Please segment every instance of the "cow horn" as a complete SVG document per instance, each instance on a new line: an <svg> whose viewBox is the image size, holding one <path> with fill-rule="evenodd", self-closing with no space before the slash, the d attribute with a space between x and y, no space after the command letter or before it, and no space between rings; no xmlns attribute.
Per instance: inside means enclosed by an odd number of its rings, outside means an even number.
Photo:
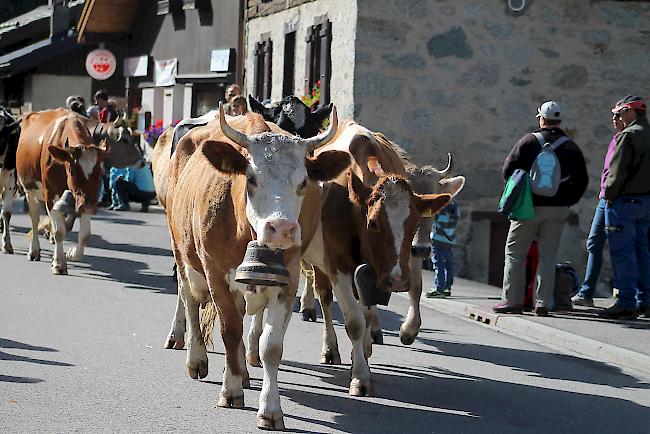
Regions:
<svg viewBox="0 0 650 434"><path fill-rule="evenodd" d="M219 102L219 121L221 129L224 134L227 138L231 140L238 145L247 148L252 141L247 135L234 129L227 123L222 102Z"/></svg>
<svg viewBox="0 0 650 434"><path fill-rule="evenodd" d="M307 153L311 153L318 148L324 145L334 137L337 131L338 125L338 120L336 107L333 104L332 108L330 120L330 124L327 130L320 134L309 139L304 140L303 142Z"/></svg>
<svg viewBox="0 0 650 434"><path fill-rule="evenodd" d="M443 170L442 171L434 168L433 172L438 174L443 177L447 176L451 171L452 167L452 157L451 153L448 153L448 162L447 167Z"/></svg>

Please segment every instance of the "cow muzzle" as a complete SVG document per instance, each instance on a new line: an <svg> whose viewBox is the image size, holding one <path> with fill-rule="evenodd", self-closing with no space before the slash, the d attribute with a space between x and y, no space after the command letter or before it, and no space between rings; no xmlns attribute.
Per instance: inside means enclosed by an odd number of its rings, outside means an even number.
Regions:
<svg viewBox="0 0 650 434"><path fill-rule="evenodd" d="M280 249L284 250L295 246L299 244L298 236L300 228L298 222L293 222L283 219L267 220L264 224L262 233L258 240L261 245L274 249Z"/></svg>
<svg viewBox="0 0 650 434"><path fill-rule="evenodd" d="M426 259L430 257L432 253L432 249L430 245L412 245L411 250L411 256L415 258Z"/></svg>

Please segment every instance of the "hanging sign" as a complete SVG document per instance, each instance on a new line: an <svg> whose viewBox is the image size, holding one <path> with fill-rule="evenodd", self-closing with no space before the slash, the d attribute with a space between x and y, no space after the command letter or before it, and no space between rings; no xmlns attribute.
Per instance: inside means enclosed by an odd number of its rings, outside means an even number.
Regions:
<svg viewBox="0 0 650 434"><path fill-rule="evenodd" d="M114 73L116 69L116 59L113 53L105 49L97 49L90 52L87 56L85 64L88 74L93 78L99 80L104 80L110 78Z"/></svg>
<svg viewBox="0 0 650 434"><path fill-rule="evenodd" d="M162 60L156 60L154 63L154 82L155 86L169 86L175 84L175 77L177 73L177 67L178 63L176 58L172 59Z"/></svg>

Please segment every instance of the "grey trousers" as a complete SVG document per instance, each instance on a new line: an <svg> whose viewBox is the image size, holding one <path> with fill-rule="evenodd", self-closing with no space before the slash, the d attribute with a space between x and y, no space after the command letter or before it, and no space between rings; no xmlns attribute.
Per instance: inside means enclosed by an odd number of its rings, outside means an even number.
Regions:
<svg viewBox="0 0 650 434"><path fill-rule="evenodd" d="M555 280L555 272L557 252L563 228L569 213L569 207L554 207L546 206L534 208L535 215L534 219L527 221L511 221L505 251L504 275L502 300L516 306L523 303L527 283L525 279L525 260L531 244L535 239L538 243L539 261L537 272L536 305L548 307L552 304Z"/></svg>

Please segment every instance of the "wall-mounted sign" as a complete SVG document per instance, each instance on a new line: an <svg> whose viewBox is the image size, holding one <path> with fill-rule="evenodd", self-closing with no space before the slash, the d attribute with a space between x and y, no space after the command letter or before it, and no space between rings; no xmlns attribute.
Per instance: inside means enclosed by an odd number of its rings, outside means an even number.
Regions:
<svg viewBox="0 0 650 434"><path fill-rule="evenodd" d="M124 59L123 70L125 77L140 77L147 76L148 72L148 65L149 55L143 55L143 56L127 58Z"/></svg>
<svg viewBox="0 0 650 434"><path fill-rule="evenodd" d="M175 79L177 72L177 67L178 63L176 58L172 59L154 61L154 82L155 86L169 86L175 84Z"/></svg>
<svg viewBox="0 0 650 434"><path fill-rule="evenodd" d="M93 78L99 80L104 80L110 78L114 73L116 69L116 59L113 53L105 49L97 49L90 52L87 56L85 64L88 74Z"/></svg>
<svg viewBox="0 0 650 434"><path fill-rule="evenodd" d="M215 49L211 51L210 72L228 72L230 67L231 49L227 48L225 49Z"/></svg>

